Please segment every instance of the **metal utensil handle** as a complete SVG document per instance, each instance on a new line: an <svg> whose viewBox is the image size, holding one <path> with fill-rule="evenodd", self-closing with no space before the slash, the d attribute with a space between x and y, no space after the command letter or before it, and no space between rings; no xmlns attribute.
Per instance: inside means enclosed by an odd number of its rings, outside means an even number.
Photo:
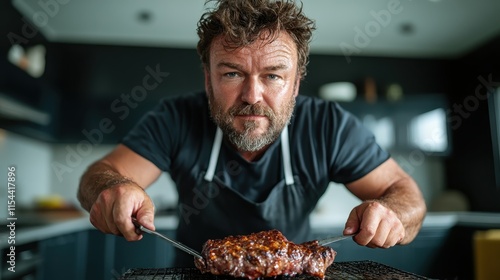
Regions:
<svg viewBox="0 0 500 280"><path fill-rule="evenodd" d="M318 241L319 245L323 246L331 243L346 239L355 235L356 234L350 234L352 235L347 235L332 237L324 239Z"/></svg>
<svg viewBox="0 0 500 280"><path fill-rule="evenodd" d="M204 258L198 252L179 242L175 240L169 238L155 231L149 229L140 224L139 223L136 218L132 218L132 221L135 226L140 230L149 234L155 235L169 242L174 246L179 249L189 254L198 258Z"/></svg>
<svg viewBox="0 0 500 280"><path fill-rule="evenodd" d="M169 238L155 231L150 230L141 225L140 224L139 229L144 232L155 235L169 242L174 246L183 251L189 254L199 258L203 258L198 252L194 250L175 240Z"/></svg>

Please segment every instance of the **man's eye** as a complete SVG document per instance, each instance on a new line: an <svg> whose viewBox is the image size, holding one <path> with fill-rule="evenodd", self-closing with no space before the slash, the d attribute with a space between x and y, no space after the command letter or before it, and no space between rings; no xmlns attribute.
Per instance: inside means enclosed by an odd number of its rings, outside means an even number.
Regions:
<svg viewBox="0 0 500 280"><path fill-rule="evenodd" d="M269 74L268 77L268 78L272 80L276 80L279 79L279 76L273 74Z"/></svg>
<svg viewBox="0 0 500 280"><path fill-rule="evenodd" d="M233 78L238 77L238 73L236 72L230 72L223 75L229 78Z"/></svg>

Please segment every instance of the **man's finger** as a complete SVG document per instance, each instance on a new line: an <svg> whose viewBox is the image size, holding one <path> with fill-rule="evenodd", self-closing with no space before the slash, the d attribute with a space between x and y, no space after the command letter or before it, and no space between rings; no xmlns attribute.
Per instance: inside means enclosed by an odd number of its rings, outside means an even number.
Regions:
<svg viewBox="0 0 500 280"><path fill-rule="evenodd" d="M404 227L401 224L398 225L393 227L387 238L387 239L384 245L382 246L385 248L392 247L398 244L403 240L405 233Z"/></svg>
<svg viewBox="0 0 500 280"><path fill-rule="evenodd" d="M367 244L373 245L372 242L373 238L376 237L378 231L381 223L381 218L379 210L382 206L378 203L366 203L364 209L360 223L360 227L359 232L356 236L355 240L358 244L363 245L369 245Z"/></svg>
<svg viewBox="0 0 500 280"><path fill-rule="evenodd" d="M112 222L112 218L109 213L107 207L101 207L102 205L98 199L93 205L90 211L90 221L92 225L104 233L111 234L119 234L119 232L116 228Z"/></svg>
<svg viewBox="0 0 500 280"><path fill-rule="evenodd" d="M382 220L381 220L378 226L376 234L373 237L370 242L370 245L374 247L386 248L387 247L392 246L391 244L390 246L389 235L391 234L391 230L392 230L391 226Z"/></svg>
<svg viewBox="0 0 500 280"><path fill-rule="evenodd" d="M114 205L112 214L114 221L115 225L123 237L128 241L136 241L142 239L142 234L137 234L136 227L132 222L133 212L133 200L117 200Z"/></svg>

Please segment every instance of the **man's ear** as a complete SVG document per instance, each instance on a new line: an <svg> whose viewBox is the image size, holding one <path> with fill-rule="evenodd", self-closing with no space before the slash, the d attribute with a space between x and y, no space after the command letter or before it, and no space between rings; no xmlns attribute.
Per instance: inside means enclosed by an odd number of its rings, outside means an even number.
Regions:
<svg viewBox="0 0 500 280"><path fill-rule="evenodd" d="M294 98L298 96L300 86L301 76L302 75L298 74L295 82L295 88L294 86L295 91L293 95Z"/></svg>

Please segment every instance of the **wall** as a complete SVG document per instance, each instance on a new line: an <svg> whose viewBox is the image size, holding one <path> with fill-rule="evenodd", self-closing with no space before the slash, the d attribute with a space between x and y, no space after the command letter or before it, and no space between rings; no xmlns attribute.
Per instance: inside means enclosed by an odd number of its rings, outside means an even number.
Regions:
<svg viewBox="0 0 500 280"><path fill-rule="evenodd" d="M53 156L50 165L63 165L68 168L56 169L65 171L55 172L56 168L51 170L51 192L60 194L69 201L76 205L79 205L76 196L80 178L90 164L99 159L114 149L114 145L94 145L87 154L76 154L72 152L77 150L77 144L55 144L52 146ZM168 175L164 174L152 185L146 190L154 202L157 210L173 205L177 200L177 195L175 185Z"/></svg>
<svg viewBox="0 0 500 280"><path fill-rule="evenodd" d="M98 145L92 147L92 151L84 156L76 156L73 152L77 146L73 144L53 144L38 140L0 129L0 171L0 180L2 188L0 195L0 201L6 201L7 191L7 168L11 166L16 166L16 209L27 208L32 208L36 199L53 195L61 196L67 202L79 207L76 195L80 177L90 164L110 151L114 147L110 145ZM168 175L163 174L147 191L159 211L166 206L172 206L177 200L177 195L174 184ZM6 217L7 207L1 207L0 218Z"/></svg>
<svg viewBox="0 0 500 280"><path fill-rule="evenodd" d="M30 206L35 199L40 196L49 194L51 191L51 172L49 163L52 161L52 149L50 144L19 135L0 129L0 185L2 188L0 192L0 197L1 201L6 201L7 195L7 179L8 167L15 166L16 170L15 192L16 208ZM2 218L6 216L7 204L2 202L1 212Z"/></svg>

